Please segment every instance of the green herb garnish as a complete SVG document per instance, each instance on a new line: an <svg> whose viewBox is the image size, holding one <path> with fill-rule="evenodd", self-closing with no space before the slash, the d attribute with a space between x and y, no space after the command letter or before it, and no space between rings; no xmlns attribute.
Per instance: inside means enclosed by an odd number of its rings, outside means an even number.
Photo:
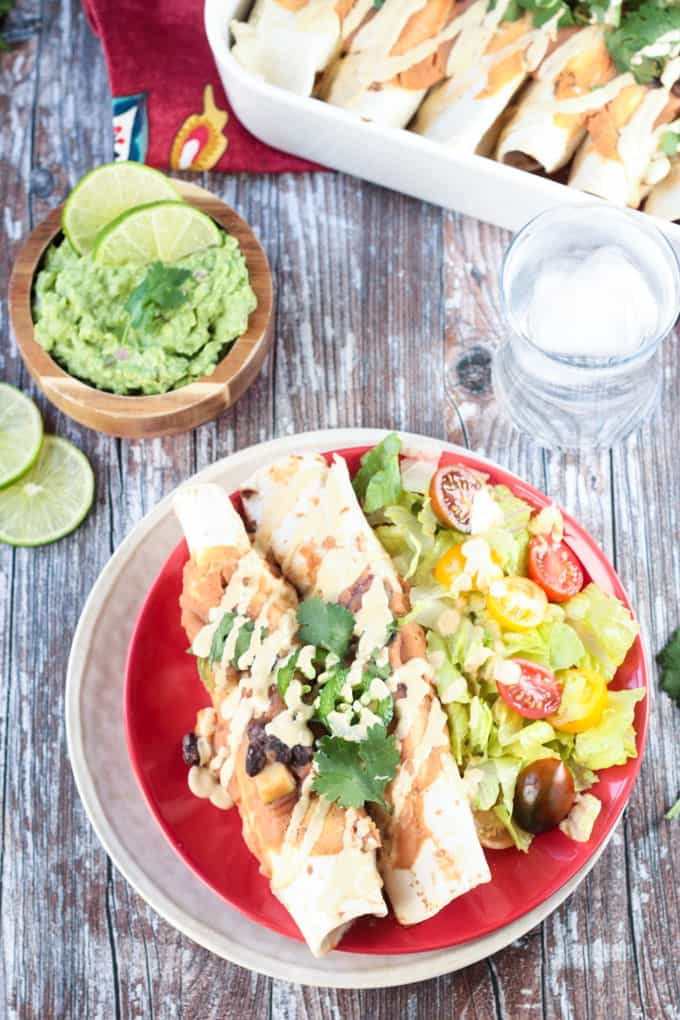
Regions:
<svg viewBox="0 0 680 1020"><path fill-rule="evenodd" d="M187 302L188 298L185 292L180 288L191 275L191 270L164 265L161 261L154 261L149 267L141 283L131 292L125 306L130 318L130 325L142 335L149 333L157 316L177 309Z"/></svg>
<svg viewBox="0 0 680 1020"><path fill-rule="evenodd" d="M318 718L326 725L329 714L336 709L336 706L341 697L341 692L346 680L349 670L342 667L335 667L321 688L319 699L319 705L317 711Z"/></svg>
<svg viewBox="0 0 680 1020"><path fill-rule="evenodd" d="M666 820L673 820L680 817L680 799L678 799L672 807L666 812L665 817Z"/></svg>
<svg viewBox="0 0 680 1020"><path fill-rule="evenodd" d="M661 685L664 691L680 706L680 626L673 633L665 646L657 655L657 661L661 670Z"/></svg>
<svg viewBox="0 0 680 1020"><path fill-rule="evenodd" d="M299 626L298 637L303 643L315 645L334 653L342 660L347 653L354 629L355 622L353 614L341 604L328 603L317 597L313 597L301 603L297 610L297 618Z"/></svg>
<svg viewBox="0 0 680 1020"><path fill-rule="evenodd" d="M399 465L400 440L396 433L390 433L376 446L362 456L360 468L353 480L353 486L365 512L369 514L398 501L402 491L401 477Z"/></svg>
<svg viewBox="0 0 680 1020"><path fill-rule="evenodd" d="M290 657L286 663L277 670L277 685L281 698L285 700L286 693L294 676L297 666L298 659L301 650L299 647Z"/></svg>
<svg viewBox="0 0 680 1020"><path fill-rule="evenodd" d="M234 653L230 661L233 668L238 668L238 663L242 655L246 653L249 649L255 628L255 624L250 620L241 625L236 639Z"/></svg>
<svg viewBox="0 0 680 1020"><path fill-rule="evenodd" d="M212 664L221 662L226 641L236 618L236 614L227 611L220 620L216 629L213 635L209 656L209 662Z"/></svg>
<svg viewBox="0 0 680 1020"><path fill-rule="evenodd" d="M313 789L318 793L346 808L359 808L369 801L386 807L385 788L394 777L400 760L400 755L393 736L388 736L384 724L376 724L368 730L366 738L360 742L349 741L338 737L322 737L314 760L319 771L313 782Z"/></svg>
<svg viewBox="0 0 680 1020"><path fill-rule="evenodd" d="M677 55L680 48L680 42L669 42L667 52L655 56L641 55L640 51L658 41L661 36L680 31L680 7L676 6L665 7L660 3L649 0L625 15L619 27L606 35L606 43L611 56L619 72L631 71L639 84L647 84L658 81L668 60Z"/></svg>

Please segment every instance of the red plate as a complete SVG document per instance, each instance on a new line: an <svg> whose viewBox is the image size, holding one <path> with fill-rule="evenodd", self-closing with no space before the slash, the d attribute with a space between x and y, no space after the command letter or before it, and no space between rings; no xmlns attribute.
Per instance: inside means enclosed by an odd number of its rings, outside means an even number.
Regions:
<svg viewBox="0 0 680 1020"><path fill-rule="evenodd" d="M182 541L171 554L149 592L137 622L128 653L125 684L125 730L133 769L148 803L167 838L189 867L221 897L254 921L291 938L302 940L298 929L260 875L257 863L244 844L237 810L222 812L190 794L180 746L182 735L192 728L197 710L209 703L192 658L186 654L187 639L180 625L178 602L188 547ZM552 896L587 862L619 819L637 776L647 735L649 698L636 705L637 758L602 772L594 791L603 805L589 843L572 842L557 829L537 837L527 855L514 850L487 851L493 880L455 901L430 920L410 928L400 927L393 918L359 920L341 942L342 951L382 954L424 952L458 945L506 926ZM565 538L581 562L585 575L631 607L618 576L592 539L571 519L565 516ZM514 476L468 457L443 453L441 463L460 462L489 474L492 482L505 484L517 495L539 509L550 502L544 495ZM615 689L647 686L647 673L641 642L638 637L611 685ZM354 474L367 447L339 451ZM240 509L240 498L234 494L235 505Z"/></svg>

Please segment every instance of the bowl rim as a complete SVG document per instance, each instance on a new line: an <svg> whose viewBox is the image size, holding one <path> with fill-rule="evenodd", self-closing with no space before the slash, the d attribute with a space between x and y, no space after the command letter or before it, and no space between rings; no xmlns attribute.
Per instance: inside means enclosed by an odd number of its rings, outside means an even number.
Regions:
<svg viewBox="0 0 680 1020"><path fill-rule="evenodd" d="M258 302L248 321L245 331L238 336L210 374L162 394L140 395L115 394L98 388L68 373L41 345L35 337L32 309L34 282L47 249L62 233L61 222L63 203L53 209L26 238L13 264L9 288L9 315L18 349L32 377L49 399L68 415L81 423L115 435L150 436L184 431L217 415L242 395L255 378L273 339L273 280L266 254L250 225L229 204L193 182L172 179L182 198L214 219L222 229L236 238L246 261L252 286Z"/></svg>

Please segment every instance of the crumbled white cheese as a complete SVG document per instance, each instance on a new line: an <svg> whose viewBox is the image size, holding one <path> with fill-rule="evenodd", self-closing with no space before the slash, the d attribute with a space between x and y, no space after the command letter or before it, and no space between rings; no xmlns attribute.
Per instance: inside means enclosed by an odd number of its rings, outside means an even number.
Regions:
<svg viewBox="0 0 680 1020"><path fill-rule="evenodd" d="M488 486L484 486L475 493L472 504L470 516L470 528L473 535L482 534L503 523L504 516L500 508L494 499Z"/></svg>
<svg viewBox="0 0 680 1020"><path fill-rule="evenodd" d="M556 542L561 542L563 537L564 525L564 521L559 507L555 504L551 503L531 519L528 526L531 534L536 535L543 535L551 537Z"/></svg>

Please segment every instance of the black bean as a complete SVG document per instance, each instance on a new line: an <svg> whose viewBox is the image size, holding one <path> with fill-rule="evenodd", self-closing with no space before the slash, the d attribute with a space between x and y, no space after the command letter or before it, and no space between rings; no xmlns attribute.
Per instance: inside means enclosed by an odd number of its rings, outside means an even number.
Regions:
<svg viewBox="0 0 680 1020"><path fill-rule="evenodd" d="M407 697L407 688L405 683L399 682L397 686L397 690L395 696L395 700L401 699Z"/></svg>
<svg viewBox="0 0 680 1020"><path fill-rule="evenodd" d="M248 748L246 756L245 769L248 776L253 777L260 773L263 769L266 763L266 757L263 747L256 743L251 743Z"/></svg>
<svg viewBox="0 0 680 1020"><path fill-rule="evenodd" d="M182 748L183 758L187 766L200 765L200 754L198 748L198 741L196 735L192 732L184 735L182 739Z"/></svg>
<svg viewBox="0 0 680 1020"><path fill-rule="evenodd" d="M671 93L676 97L680 97L680 80L677 80L671 88Z"/></svg>
<svg viewBox="0 0 680 1020"><path fill-rule="evenodd" d="M291 750L291 763L295 766L301 767L304 766L310 762L313 756L313 749L297 743Z"/></svg>
<svg viewBox="0 0 680 1020"><path fill-rule="evenodd" d="M265 739L265 723L259 720L254 720L249 723L247 732L250 743L263 743Z"/></svg>
<svg viewBox="0 0 680 1020"><path fill-rule="evenodd" d="M265 749L267 753L273 755L275 760L284 764L289 764L291 760L291 748L277 737L273 735L267 735L265 743Z"/></svg>

